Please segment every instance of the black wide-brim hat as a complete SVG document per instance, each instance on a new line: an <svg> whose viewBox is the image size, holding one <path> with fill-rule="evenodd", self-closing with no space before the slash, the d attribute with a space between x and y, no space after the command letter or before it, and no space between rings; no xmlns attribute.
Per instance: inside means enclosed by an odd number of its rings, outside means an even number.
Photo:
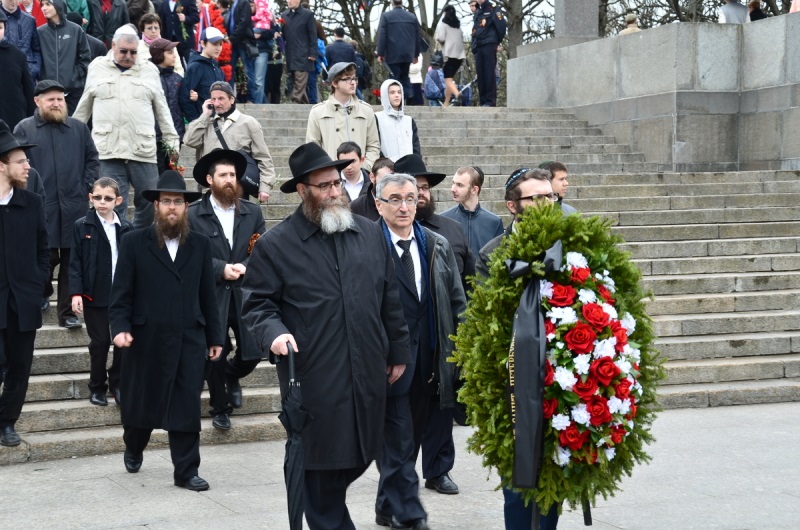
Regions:
<svg viewBox="0 0 800 530"><path fill-rule="evenodd" d="M1 156L15 149L21 149L25 150L36 146L39 144L21 144L13 135L5 122L3 122L4 127L0 126L0 156Z"/></svg>
<svg viewBox="0 0 800 530"><path fill-rule="evenodd" d="M176 193L184 195L184 199L188 202L194 202L202 197L202 193L198 192L191 192L186 190L186 185L183 177L177 171L171 170L166 170L160 176L157 182L157 187L154 189L149 189L142 191L142 196L147 200L151 202L159 200L160 193Z"/></svg>
<svg viewBox="0 0 800 530"><path fill-rule="evenodd" d="M420 156L415 154L409 154L397 160L395 163L393 172L397 174L402 173L408 174L415 177L426 177L430 187L434 187L440 183L445 179L446 175L441 173L429 172Z"/></svg>
<svg viewBox="0 0 800 530"><path fill-rule="evenodd" d="M298 183L302 182L305 177L312 172L320 169L335 168L338 172L352 163L353 159L333 161L319 144L311 142L300 146L290 155L289 162L289 166L292 173L292 178L280 186L280 190L284 193L293 193L297 191L296 187Z"/></svg>
<svg viewBox="0 0 800 530"><path fill-rule="evenodd" d="M248 164L246 158L240 153L236 151L223 149L215 149L198 160L193 170L193 177L202 187L209 187L207 177L211 165L220 160L228 160L234 164L236 172L237 180L241 180L244 176L246 172Z"/></svg>

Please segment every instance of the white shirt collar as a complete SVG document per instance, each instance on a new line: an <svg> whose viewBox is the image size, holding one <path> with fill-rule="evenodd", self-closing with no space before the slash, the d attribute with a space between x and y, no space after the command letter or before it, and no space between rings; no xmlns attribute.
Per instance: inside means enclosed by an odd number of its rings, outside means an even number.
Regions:
<svg viewBox="0 0 800 530"><path fill-rule="evenodd" d="M13 186L8 194L4 197L0 197L0 205L5 205L9 204L10 201L13 196L14 190Z"/></svg>

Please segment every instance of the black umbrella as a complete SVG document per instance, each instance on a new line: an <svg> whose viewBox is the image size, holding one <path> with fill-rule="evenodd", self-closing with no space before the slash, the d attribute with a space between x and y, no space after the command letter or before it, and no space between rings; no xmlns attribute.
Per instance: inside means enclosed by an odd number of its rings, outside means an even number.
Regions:
<svg viewBox="0 0 800 530"><path fill-rule="evenodd" d="M308 413L303 405L300 383L296 380L294 350L290 343L288 345L289 381L288 388L282 402L282 409L279 418L287 433L286 451L284 463L284 471L287 494L288 512L291 530L301 530L303 526L304 503L303 499L304 479L304 452L302 432L308 417Z"/></svg>

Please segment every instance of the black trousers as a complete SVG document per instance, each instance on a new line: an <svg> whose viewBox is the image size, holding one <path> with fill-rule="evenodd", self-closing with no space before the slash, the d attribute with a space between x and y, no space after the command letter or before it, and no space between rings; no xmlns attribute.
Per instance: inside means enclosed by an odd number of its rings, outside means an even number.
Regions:
<svg viewBox="0 0 800 530"><path fill-rule="evenodd" d="M410 522L425 518L427 514L419 499L419 479L415 469L413 425L409 395L405 394L394 398L387 398L383 450L379 465L380 475L375 509L377 513L389 516L395 515L400 522Z"/></svg>
<svg viewBox="0 0 800 530"><path fill-rule="evenodd" d="M69 290L69 274L70 248L50 248L50 276L52 281L56 266L59 268L58 275L57 312L59 325L63 325L66 319L76 317L71 308L71 298ZM51 281L48 281L45 286L44 298L49 298L54 292Z"/></svg>
<svg viewBox="0 0 800 530"><path fill-rule="evenodd" d="M441 409L439 403L439 396L431 394L423 383L422 375L417 372L412 383L410 391L410 400L414 429L414 451L413 460L415 463L421 450L423 456L422 461L423 479L435 478L452 470L455 458L455 449L452 436L453 414L453 409Z"/></svg>
<svg viewBox="0 0 800 530"><path fill-rule="evenodd" d="M410 81L409 74L410 63L396 63L388 64L387 62L387 66L391 73L391 78L399 81L403 88L404 96L405 100L407 101L413 97L414 92Z"/></svg>
<svg viewBox="0 0 800 530"><path fill-rule="evenodd" d="M215 361L206 361L205 376L209 391L210 415L231 414L233 410L226 389L226 376L239 379L247 376L254 371L260 360L248 361L243 360L241 356L241 332L237 318L239 313L233 296L231 296L228 312L228 319L226 331L226 339L221 356ZM237 345L236 352L229 362L227 358L232 349L232 342L228 333L228 329L233 330Z"/></svg>
<svg viewBox="0 0 800 530"><path fill-rule="evenodd" d="M109 350L112 344L107 307L96 307L84 305L84 316L86 327L90 340L89 346L90 360L90 377L88 385L91 392L100 392L105 393L109 388L113 391L119 387L121 360L121 350L115 346L113 350L111 367L106 370Z"/></svg>
<svg viewBox="0 0 800 530"><path fill-rule="evenodd" d="M31 370L36 330L23 332L19 330L19 323L15 304L9 299L7 310L6 328L0 331L0 342L2 342L5 353L5 377L0 398L0 428L8 426L14 426L20 415L25 399Z"/></svg>
<svg viewBox="0 0 800 530"><path fill-rule="evenodd" d="M267 71L267 80L265 90L268 102L271 104L280 104L281 101L282 91L283 63L279 64L268 64Z"/></svg>
<svg viewBox="0 0 800 530"><path fill-rule="evenodd" d="M496 77L497 55L497 44L486 44L478 47L475 51L477 78L480 106L496 106L496 96L497 88Z"/></svg>
<svg viewBox="0 0 800 530"><path fill-rule="evenodd" d="M310 530L354 530L355 528L346 505L346 492L349 485L360 477L367 470L368 464L361 467L337 470L306 470L304 474L304 507L306 520Z"/></svg>
<svg viewBox="0 0 800 530"><path fill-rule="evenodd" d="M174 470L173 476L176 481L184 482L197 475L200 463L199 441L200 437L199 432L184 432L168 431L169 446ZM152 429L124 426L123 440L127 451L134 455L141 455L147 446L152 433Z"/></svg>

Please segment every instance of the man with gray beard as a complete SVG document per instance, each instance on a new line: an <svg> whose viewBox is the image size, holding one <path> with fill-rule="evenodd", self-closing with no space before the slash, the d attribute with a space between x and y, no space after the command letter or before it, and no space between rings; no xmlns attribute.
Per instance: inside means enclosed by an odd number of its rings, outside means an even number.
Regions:
<svg viewBox="0 0 800 530"><path fill-rule="evenodd" d="M408 330L399 298L394 264L378 224L350 213L339 173L351 160L332 160L318 144L310 143L301 146L290 155L289 164L293 177L279 188L285 193L299 192L303 204L290 216L262 236L253 247L243 285L243 319L262 351L281 356L288 354L287 342L297 351L297 379L302 383L304 403L310 417L303 431L305 466L304 509L310 529L354 528L345 503L347 489L381 453L388 384L396 382L411 359ZM288 362L277 364L282 396L288 391Z"/></svg>

